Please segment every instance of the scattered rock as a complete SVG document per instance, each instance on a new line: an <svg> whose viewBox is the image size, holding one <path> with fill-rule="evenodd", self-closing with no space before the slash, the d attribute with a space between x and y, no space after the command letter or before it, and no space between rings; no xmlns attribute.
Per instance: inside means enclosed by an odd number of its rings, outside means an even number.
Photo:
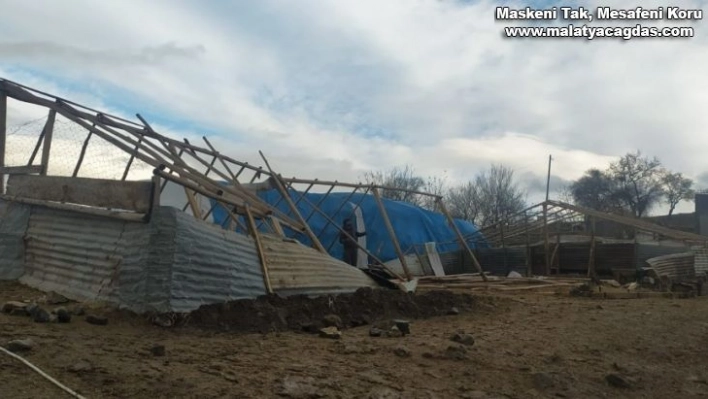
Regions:
<svg viewBox="0 0 708 399"><path fill-rule="evenodd" d="M454 342L469 346L473 346L475 344L475 340L473 336L470 334L466 334L458 333L454 335L453 335L451 339Z"/></svg>
<svg viewBox="0 0 708 399"><path fill-rule="evenodd" d="M409 335L410 333L410 322L406 320L394 320L393 322L400 332L404 335Z"/></svg>
<svg viewBox="0 0 708 399"><path fill-rule="evenodd" d="M621 288L622 286L618 281L614 280L608 280L604 281L605 284L616 288Z"/></svg>
<svg viewBox="0 0 708 399"><path fill-rule="evenodd" d="M11 301L4 303L2 307L2 312L4 313L13 314L12 312L17 310L21 310L24 314L25 315L27 314L26 310L27 304L21 302L15 301Z"/></svg>
<svg viewBox="0 0 708 399"><path fill-rule="evenodd" d="M18 340L12 340L6 345L6 349L12 352L26 352L31 350L34 346L34 342L30 339L22 339Z"/></svg>
<svg viewBox="0 0 708 399"><path fill-rule="evenodd" d="M65 297L57 293L52 291L47 294L46 301L47 304L55 305L60 304L64 304L70 301Z"/></svg>
<svg viewBox="0 0 708 399"><path fill-rule="evenodd" d="M447 313L449 315L458 315L460 314L460 310L456 307L452 307Z"/></svg>
<svg viewBox="0 0 708 399"><path fill-rule="evenodd" d="M523 276L519 273L515 271L512 271L508 274L507 278L523 278Z"/></svg>
<svg viewBox="0 0 708 399"><path fill-rule="evenodd" d="M371 327L369 331L369 336L374 337L380 337L383 335L383 331L380 329L376 327Z"/></svg>
<svg viewBox="0 0 708 399"><path fill-rule="evenodd" d="M108 324L108 320L107 318L103 316L93 315L87 315L85 319L89 324L98 325L99 325L103 326Z"/></svg>
<svg viewBox="0 0 708 399"><path fill-rule="evenodd" d="M51 321L51 314L46 310L40 307L37 307L33 312L32 317L34 322L41 323L46 323Z"/></svg>
<svg viewBox="0 0 708 399"><path fill-rule="evenodd" d="M162 314L158 314L153 317L152 322L153 324L161 327L168 328L173 326L173 321L168 315Z"/></svg>
<svg viewBox="0 0 708 399"><path fill-rule="evenodd" d="M546 390L553 387L555 384L555 379L550 374L539 372L541 373L536 373L532 375L532 380L534 385L536 389L541 390Z"/></svg>
<svg viewBox="0 0 708 399"><path fill-rule="evenodd" d="M316 384L316 380L312 377L306 377L286 376L280 383L280 389L278 393L281 396L294 399L317 398L323 398L325 396Z"/></svg>
<svg viewBox="0 0 708 399"><path fill-rule="evenodd" d="M71 311L72 314L76 316L82 316L86 314L86 309L82 306L75 306Z"/></svg>
<svg viewBox="0 0 708 399"><path fill-rule="evenodd" d="M394 338L398 338L403 336L403 333L395 326L394 325L391 329L386 332L386 336L389 337Z"/></svg>
<svg viewBox="0 0 708 399"><path fill-rule="evenodd" d="M406 358L411 357L411 351L404 347L398 347L393 350L393 353L397 356L402 358Z"/></svg>
<svg viewBox="0 0 708 399"><path fill-rule="evenodd" d="M320 337L324 338L335 339L340 339L342 335L340 331L335 327L325 327L327 328L320 329L319 332Z"/></svg>
<svg viewBox="0 0 708 399"><path fill-rule="evenodd" d="M163 345L155 344L150 348L150 352L155 356L165 356L166 351L165 350L165 346Z"/></svg>
<svg viewBox="0 0 708 399"><path fill-rule="evenodd" d="M60 323L69 323L71 320L71 314L66 308L60 307L55 310L55 312L57 316L57 321Z"/></svg>
<svg viewBox="0 0 708 399"><path fill-rule="evenodd" d="M83 360L82 360L67 368L69 372L77 373L89 371L93 370L93 365L87 361Z"/></svg>
<svg viewBox="0 0 708 399"><path fill-rule="evenodd" d="M329 315L324 316L323 321L324 327L335 327L339 329L343 327L342 319L338 316L333 314L329 314Z"/></svg>
<svg viewBox="0 0 708 399"><path fill-rule="evenodd" d="M465 346L459 345L454 346L450 346L446 349L444 353L444 357L455 360L463 360L467 358L467 350Z"/></svg>
<svg viewBox="0 0 708 399"><path fill-rule="evenodd" d="M33 303L26 305L26 308L25 308L29 316L30 314L33 318L38 309L40 309L38 305L34 303Z"/></svg>
<svg viewBox="0 0 708 399"><path fill-rule="evenodd" d="M618 374L612 373L605 376L605 380L609 385L617 388L626 389L631 388L630 382L625 378Z"/></svg>

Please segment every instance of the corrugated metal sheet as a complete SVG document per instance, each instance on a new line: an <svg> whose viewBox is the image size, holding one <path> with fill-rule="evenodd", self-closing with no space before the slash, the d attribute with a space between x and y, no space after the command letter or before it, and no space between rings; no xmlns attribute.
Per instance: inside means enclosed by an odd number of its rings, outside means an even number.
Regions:
<svg viewBox="0 0 708 399"><path fill-rule="evenodd" d="M25 273L19 281L45 291L55 291L72 299L83 300L110 300L117 285L119 268L123 260L123 249L134 243L128 242L125 235L127 222L111 219L39 207L32 207L26 236Z"/></svg>
<svg viewBox="0 0 708 399"><path fill-rule="evenodd" d="M405 258L408 269L412 276L417 276L432 275L432 273L426 273L421 258L425 258L417 255L406 255ZM394 272L402 276L405 276L405 273L399 259L395 259L384 263L386 266Z"/></svg>
<svg viewBox="0 0 708 399"><path fill-rule="evenodd" d="M177 223L176 227L174 262L171 269L171 306L174 311L181 312L193 310L204 304L212 303L244 298L252 298L266 294L256 246L254 240L248 236L224 230L215 225L198 220L181 212L175 212Z"/></svg>
<svg viewBox="0 0 708 399"><path fill-rule="evenodd" d="M649 259L646 261L651 267L655 269L660 276L669 276L673 281L678 281L695 277L695 254L692 252L686 252L682 253L661 256Z"/></svg>
<svg viewBox="0 0 708 399"><path fill-rule="evenodd" d="M0 216L0 280L11 280L18 279L24 272L24 237L28 224L30 213L30 207L22 204L0 201L2 212Z"/></svg>
<svg viewBox="0 0 708 399"><path fill-rule="evenodd" d="M703 248L695 251L695 271L697 275L700 274L708 275L708 249Z"/></svg>
<svg viewBox="0 0 708 399"><path fill-rule="evenodd" d="M346 293L351 293L362 287L379 287L374 281L360 270L343 262L298 243L294 243L275 236L264 234L263 239L270 279L274 291L283 295L303 294L308 295L320 295Z"/></svg>
<svg viewBox="0 0 708 399"><path fill-rule="evenodd" d="M649 259L666 255L687 252L687 248L684 246L680 247L672 246L656 245L645 243L641 243L637 245L637 258L636 256L637 263L636 268L646 267L646 261Z"/></svg>

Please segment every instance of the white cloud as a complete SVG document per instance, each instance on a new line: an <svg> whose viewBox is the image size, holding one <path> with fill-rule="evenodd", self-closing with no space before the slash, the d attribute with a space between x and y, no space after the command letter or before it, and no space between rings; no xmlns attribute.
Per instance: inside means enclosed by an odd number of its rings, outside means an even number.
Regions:
<svg viewBox="0 0 708 399"><path fill-rule="evenodd" d="M269 1L206 5L187 1L113 1L5 1L0 19L0 72L3 76L114 112L120 94L128 93L139 102L127 101L122 112L191 122L190 127L169 126L168 130L199 138L201 128L222 133L211 140L226 154L260 165L257 150L262 149L283 174L354 181L366 170L412 163L421 174L447 173L454 180L466 179L493 161L512 165L524 180L545 179L548 153L554 154L554 177L566 180L577 178L588 168L605 166L610 159L636 149L659 157L669 167L695 177L702 174L708 139L701 131L708 123L703 98L708 88L706 31L702 23L693 23L699 38L667 40L637 39L626 42L603 40L510 40L501 38L502 24L493 22L493 1L462 2L433 0L347 1L337 0ZM55 77L89 82L88 91L54 81ZM614 1L613 7L637 7L636 1ZM686 0L682 7L703 6L703 1ZM644 1L641 6L667 5L658 1ZM595 1L579 1L590 6L606 5ZM149 109L135 109L141 103Z"/></svg>

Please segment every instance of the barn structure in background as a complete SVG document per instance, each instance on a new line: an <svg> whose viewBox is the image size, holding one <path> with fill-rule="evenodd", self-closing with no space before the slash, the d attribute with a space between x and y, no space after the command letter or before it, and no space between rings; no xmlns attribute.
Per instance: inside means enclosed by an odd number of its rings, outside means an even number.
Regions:
<svg viewBox="0 0 708 399"><path fill-rule="evenodd" d="M443 244L443 248L463 250L482 279L486 278L473 250L482 241L473 225L451 218L440 197L421 192L414 194L433 197L439 212L427 219L435 220L433 233L416 237L402 237L406 218L419 209L390 215L391 211L404 209L381 197L380 190L396 188L369 185L286 178L275 172L262 153L263 166L255 166L220 153L205 136L203 147L161 135L139 114L137 122L124 119L0 78L0 260L0 278L17 279L37 288L56 291L76 300L108 300L138 311L189 311L203 304L270 293L319 295L351 292L361 287L376 287L381 278L404 284L412 279L407 250L427 244L426 260L436 259L436 241L456 241L455 245ZM354 199L367 205L367 228L381 249L358 243L368 262L358 269L332 257L332 235L347 234L341 227L340 212ZM8 99L42 108L46 115L41 131L32 134L7 132ZM110 176L86 176L86 162L98 142L103 149L93 156L112 160ZM168 184L183 190L186 202L178 208L163 206L164 192ZM72 144L60 141L58 126L69 126L82 132L82 139ZM13 148L13 140L33 140L30 152ZM324 188L315 204L308 194L312 188ZM321 204L338 202L341 209L324 211ZM327 225L315 232L313 220L325 221ZM432 274L445 273L436 263ZM380 254L396 254L392 260Z"/></svg>

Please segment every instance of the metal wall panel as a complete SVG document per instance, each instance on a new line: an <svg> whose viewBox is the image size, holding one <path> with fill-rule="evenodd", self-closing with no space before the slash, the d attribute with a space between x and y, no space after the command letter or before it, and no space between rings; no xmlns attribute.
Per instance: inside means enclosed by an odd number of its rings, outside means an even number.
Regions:
<svg viewBox="0 0 708 399"><path fill-rule="evenodd" d="M106 218L40 207L32 207L26 236L25 259L25 274L20 278L21 282L44 291L55 291L72 299L81 300L111 300L114 290L117 286L119 268L123 261L123 249L133 245L140 245L140 242L128 242L136 236L131 234L124 236L127 222Z"/></svg>
<svg viewBox="0 0 708 399"><path fill-rule="evenodd" d="M213 303L245 298L254 298L266 293L255 241L250 237L237 233L224 230L213 224L198 220L182 212L174 211L176 222L174 262L171 268L170 284L171 294L170 305L174 312L191 311L204 304Z"/></svg>
<svg viewBox="0 0 708 399"><path fill-rule="evenodd" d="M268 266L271 284L275 292L284 295L304 294L309 295L320 295L346 293L351 293L362 287L379 287L372 279L360 270L343 262L298 243L286 241L279 237L263 234L263 244Z"/></svg>
<svg viewBox="0 0 708 399"><path fill-rule="evenodd" d="M0 201L0 207L2 214L0 214L0 280L11 280L18 279L24 272L24 237L30 217L30 207L19 203L8 203L4 201Z"/></svg>
<svg viewBox="0 0 708 399"><path fill-rule="evenodd" d="M413 276L417 276L432 275L432 270L430 273L426 273L421 258L425 258L425 256L419 256L414 254L405 256L406 263L410 273ZM402 276L406 275L399 259L395 259L384 263L386 266L394 272Z"/></svg>
<svg viewBox="0 0 708 399"><path fill-rule="evenodd" d="M647 262L651 267L655 269L660 276L669 276L672 280L677 281L688 279L695 277L695 252L685 252L683 253L671 254L648 259Z"/></svg>

